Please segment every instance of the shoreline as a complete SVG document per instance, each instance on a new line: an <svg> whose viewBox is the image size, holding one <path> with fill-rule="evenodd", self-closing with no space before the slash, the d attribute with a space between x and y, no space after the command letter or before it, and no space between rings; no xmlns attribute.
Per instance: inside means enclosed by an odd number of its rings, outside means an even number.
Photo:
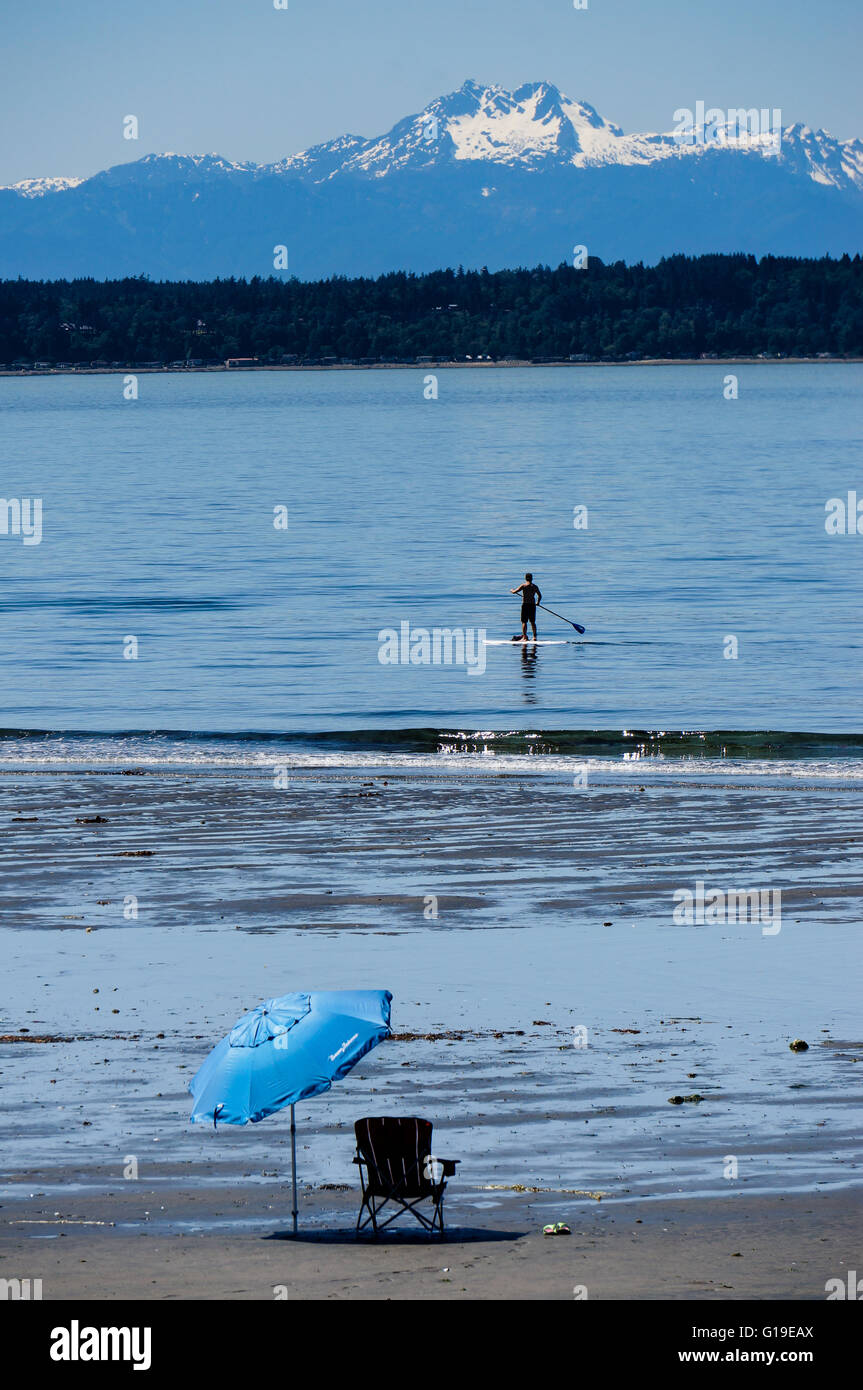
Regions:
<svg viewBox="0 0 863 1390"><path fill-rule="evenodd" d="M863 1047L852 981L860 976L859 901L863 872L859 787L572 785L516 774L479 779L348 771L292 775L282 790L266 765L250 776L93 770L0 775L0 822L9 850L2 932L8 999L1 1019L0 1278L41 1278L43 1299L273 1299L277 1285L292 1299L572 1299L577 1286L592 1300L826 1299L826 1285L855 1267L863 1183L857 1132ZM290 1238L290 1123L285 1112L248 1127L190 1125L189 1082L219 1038L257 1001L297 989L390 988L394 1033L327 1092L297 1106L301 1238ZM435 1124L435 1152L461 1161L447 1194L448 1241L440 1246L405 1232L374 1245L357 1241L353 1124L362 1114L424 1115ZM781 931L748 921L682 924L673 917L676 892L701 878L726 888L782 887ZM544 1224L568 1223L571 1236L543 1237Z"/></svg>
<svg viewBox="0 0 863 1390"><path fill-rule="evenodd" d="M464 362L433 358L412 362L383 362L372 364L350 362L326 364L262 364L252 367L228 368L224 364L192 367L146 366L129 363L99 367L1 368L0 377L36 377L102 375L113 375L128 372L136 375L241 373L268 372L413 371L421 370L482 369L615 367L700 366L710 367L735 366L819 365L824 366L861 364L863 357L742 357L724 358L644 358L628 361L607 361L599 360L574 362L565 360L541 361L510 359L491 362L483 361Z"/></svg>
<svg viewBox="0 0 863 1390"><path fill-rule="evenodd" d="M298 1237L290 1235L290 1185L226 1187L216 1195L189 1186L178 1196L144 1180L115 1183L111 1201L76 1193L41 1208L37 1195L0 1235L0 1276L41 1278L43 1300L316 1300L320 1299L624 1301L826 1300L828 1279L846 1281L857 1257L856 1233L861 1211L860 1191L757 1198L742 1193L705 1206L668 1201L628 1210L592 1203L573 1209L524 1195L502 1193L492 1209L471 1206L451 1182L446 1199L447 1240L427 1240L403 1221L377 1243L355 1239L358 1191L302 1193ZM543 1237L543 1225L565 1217L571 1236Z"/></svg>
<svg viewBox="0 0 863 1390"><path fill-rule="evenodd" d="M464 1161L464 1182L599 1191L644 1202L683 1193L701 1198L725 1191L722 1155L739 1154L743 1184L770 1191L861 1181L853 1127L863 1043L848 983L859 970L860 786L601 783L584 787L519 773L488 777L302 769L282 781L265 765L244 775L211 771L46 771L0 776L0 822L8 847L4 918L8 1000L0 1026L4 1105L0 1121L0 1159L5 1173L74 1163L83 1171L104 1164L106 1154L158 1155L160 1164L242 1161L264 1168L287 1140L279 1122L216 1135L188 1125L188 1083L215 1042L258 1000L301 988L389 988L394 996L393 1039L301 1115L304 1181L346 1181L353 1177L347 1145L353 1121L370 1106L429 1115ZM682 920L675 906L704 879L710 889L781 891L781 919ZM789 1050L794 1037L809 1041L806 1053Z"/></svg>

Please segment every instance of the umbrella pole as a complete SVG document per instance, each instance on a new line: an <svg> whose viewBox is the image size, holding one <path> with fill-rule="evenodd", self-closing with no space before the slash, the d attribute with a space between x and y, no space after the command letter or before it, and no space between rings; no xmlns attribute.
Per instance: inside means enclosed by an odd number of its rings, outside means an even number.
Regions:
<svg viewBox="0 0 863 1390"><path fill-rule="evenodd" d="M298 1225L297 1191L296 1170L296 1140L295 1107L291 1103L291 1124L290 1128L291 1138L292 1172L293 1218L293 1234L297 1235Z"/></svg>

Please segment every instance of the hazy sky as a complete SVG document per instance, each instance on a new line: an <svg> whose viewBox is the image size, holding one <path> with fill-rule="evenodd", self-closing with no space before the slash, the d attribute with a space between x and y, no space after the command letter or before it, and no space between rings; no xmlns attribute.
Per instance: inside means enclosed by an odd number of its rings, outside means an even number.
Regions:
<svg viewBox="0 0 863 1390"><path fill-rule="evenodd" d="M859 76L863 44L863 0L588 0L589 9L576 11L569 0L288 0L288 10L275 10L273 0L82 0L50 4L2 0L2 50L0 183L44 175L85 175L154 151L217 152L233 159L271 161L347 131L373 136L469 78L514 87L526 81L550 80L570 96L587 100L626 130L669 130L677 107L780 107L784 125L799 120L843 138L863 134L863 85ZM140 119L138 142L123 140L122 119L131 113Z"/></svg>

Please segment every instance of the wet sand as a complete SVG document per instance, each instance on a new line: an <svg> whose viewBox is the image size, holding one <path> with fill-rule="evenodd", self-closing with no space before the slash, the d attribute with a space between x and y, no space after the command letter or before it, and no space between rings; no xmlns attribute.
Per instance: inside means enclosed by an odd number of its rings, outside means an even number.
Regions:
<svg viewBox="0 0 863 1390"><path fill-rule="evenodd" d="M509 1195L492 1214L479 1213L455 1199L447 1203L449 1228L445 1242L412 1233L407 1226L375 1242L355 1239L356 1194L305 1193L299 1237L290 1235L289 1196L237 1186L218 1193L128 1183L108 1196L74 1196L59 1209L34 1198L19 1208L2 1239L2 1275L41 1279L44 1300L324 1299L761 1300L825 1300L827 1279L843 1278L858 1265L861 1201L850 1193L749 1199L744 1196L709 1202L665 1202L607 1208L595 1203L569 1216L571 1235L543 1236L541 1228L555 1218L541 1198Z"/></svg>
<svg viewBox="0 0 863 1390"><path fill-rule="evenodd" d="M279 790L268 766L254 774L39 772L0 774L0 829L7 847L2 924L6 1003L0 1024L0 1277L43 1277L47 1296L272 1297L272 1282L291 1284L290 1297L571 1297L574 1282L587 1283L591 1297L823 1297L824 1282L855 1263L863 1172L858 1144L861 1073L859 898L863 872L860 790L850 785L615 784L576 790L560 776L300 772ZM302 1213L315 1239L297 1245L264 1238L287 1224L289 1143L284 1115L245 1129L192 1130L187 1081L235 1018L262 998L298 988L390 987L395 1035L328 1094L298 1108ZM450 1192L453 1225L500 1238L451 1241L440 1267L427 1246L398 1243L398 1261L333 1235L353 1227L352 1121L372 1113L424 1114L435 1121L438 1152L464 1160ZM768 936L754 923L682 926L673 922L674 892L701 877L712 883L782 889L781 931ZM542 1224L565 1219L574 1235L543 1240ZM804 1054L788 1049L795 1036L810 1042Z"/></svg>

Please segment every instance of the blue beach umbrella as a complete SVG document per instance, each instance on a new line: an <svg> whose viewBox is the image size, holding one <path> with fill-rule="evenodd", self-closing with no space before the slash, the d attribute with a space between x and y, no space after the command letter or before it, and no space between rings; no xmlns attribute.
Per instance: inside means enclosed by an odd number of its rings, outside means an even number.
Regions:
<svg viewBox="0 0 863 1390"><path fill-rule="evenodd" d="M189 1085L195 1101L192 1123L255 1123L290 1104L291 1112L293 1228L297 1232L296 1140L295 1103L329 1090L334 1081L342 1079L377 1044L390 1035L391 992L384 990L337 991L290 994L264 1001L236 1023L228 1035L215 1046Z"/></svg>

